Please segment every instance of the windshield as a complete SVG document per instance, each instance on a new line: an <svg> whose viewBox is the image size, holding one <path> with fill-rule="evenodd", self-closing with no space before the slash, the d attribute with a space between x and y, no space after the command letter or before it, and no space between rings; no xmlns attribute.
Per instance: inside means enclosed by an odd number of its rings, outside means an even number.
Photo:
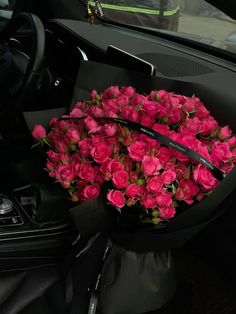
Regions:
<svg viewBox="0 0 236 314"><path fill-rule="evenodd" d="M140 26L148 28L154 28L158 30L163 30L173 32L179 36L192 39L213 46L236 53L236 21L232 19L216 8L202 0L103 0L101 1L89 1L89 4L99 15L119 23Z"/></svg>

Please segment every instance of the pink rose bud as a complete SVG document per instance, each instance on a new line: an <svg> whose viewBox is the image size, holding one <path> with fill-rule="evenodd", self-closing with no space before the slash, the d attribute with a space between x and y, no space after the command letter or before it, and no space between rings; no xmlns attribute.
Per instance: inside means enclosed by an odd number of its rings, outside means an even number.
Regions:
<svg viewBox="0 0 236 314"><path fill-rule="evenodd" d="M220 133L220 139L225 139L231 136L232 131L230 130L229 126L224 126L226 127L221 128Z"/></svg>
<svg viewBox="0 0 236 314"><path fill-rule="evenodd" d="M90 94L91 99L95 99L98 95L96 90L92 90Z"/></svg>
<svg viewBox="0 0 236 314"><path fill-rule="evenodd" d="M35 126L32 132L32 136L37 140L39 140L46 137L46 132L45 128L41 125L35 125Z"/></svg>
<svg viewBox="0 0 236 314"><path fill-rule="evenodd" d="M75 108L70 112L69 116L70 114L70 117L76 118L80 118L83 117L83 111L82 113L81 109L77 108Z"/></svg>

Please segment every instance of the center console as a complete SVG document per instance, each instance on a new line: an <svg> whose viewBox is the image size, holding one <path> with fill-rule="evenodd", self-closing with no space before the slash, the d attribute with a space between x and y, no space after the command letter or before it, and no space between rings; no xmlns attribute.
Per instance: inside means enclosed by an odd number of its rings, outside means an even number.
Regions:
<svg viewBox="0 0 236 314"><path fill-rule="evenodd" d="M16 205L11 199L8 195L4 194L0 194L0 227L6 227L19 226L24 224L24 221L22 216L19 210Z"/></svg>
<svg viewBox="0 0 236 314"><path fill-rule="evenodd" d="M73 226L70 220L67 208L72 204L66 204L67 199L59 192L57 185L50 184L35 186L28 185L14 190L8 193L0 193L0 270L21 269L27 267L31 267L53 263L57 263L68 250L70 250L72 242L78 237L78 232Z"/></svg>

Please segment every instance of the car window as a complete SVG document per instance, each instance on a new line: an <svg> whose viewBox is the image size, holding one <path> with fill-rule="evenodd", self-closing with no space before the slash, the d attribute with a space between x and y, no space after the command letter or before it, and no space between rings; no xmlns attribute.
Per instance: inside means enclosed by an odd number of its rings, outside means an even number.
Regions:
<svg viewBox="0 0 236 314"><path fill-rule="evenodd" d="M231 19L225 14L203 0L106 0L96 1L89 1L89 5L101 16L105 17L120 23L134 25L168 31L172 32L181 36L236 53L236 21Z"/></svg>

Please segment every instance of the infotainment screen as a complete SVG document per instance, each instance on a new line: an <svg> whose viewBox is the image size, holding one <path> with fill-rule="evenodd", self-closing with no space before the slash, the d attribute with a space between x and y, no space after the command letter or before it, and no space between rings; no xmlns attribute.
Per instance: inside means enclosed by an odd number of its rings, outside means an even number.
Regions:
<svg viewBox="0 0 236 314"><path fill-rule="evenodd" d="M134 55L129 53L126 51L111 45L109 45L107 49L107 55L108 63L112 65L143 73L149 75L154 76L156 73L156 68L153 64Z"/></svg>

